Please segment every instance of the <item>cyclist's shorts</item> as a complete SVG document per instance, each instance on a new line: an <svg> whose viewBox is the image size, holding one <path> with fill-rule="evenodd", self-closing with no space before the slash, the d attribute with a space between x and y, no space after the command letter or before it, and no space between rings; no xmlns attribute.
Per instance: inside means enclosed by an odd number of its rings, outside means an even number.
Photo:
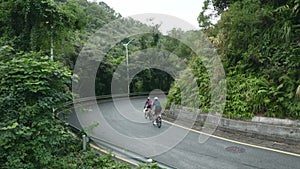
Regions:
<svg viewBox="0 0 300 169"><path fill-rule="evenodd" d="M162 107L160 106L155 106L154 114L157 115L161 113Z"/></svg>

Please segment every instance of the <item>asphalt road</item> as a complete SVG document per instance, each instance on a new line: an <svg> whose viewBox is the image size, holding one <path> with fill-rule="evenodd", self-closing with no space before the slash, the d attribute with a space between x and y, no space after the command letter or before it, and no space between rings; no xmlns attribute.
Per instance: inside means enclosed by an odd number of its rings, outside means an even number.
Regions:
<svg viewBox="0 0 300 169"><path fill-rule="evenodd" d="M112 102L105 102L98 104L83 105L77 111L76 115L70 117L69 122L77 127L86 129L90 137L97 138L95 141L101 140L145 157L150 158L176 168L215 169L300 169L300 157L253 147L230 142L212 137L208 138L205 142L202 142L205 136L200 133L187 130L184 128L164 122L160 129L152 125L150 121L144 118L142 111L145 99L133 99L129 100L123 99L119 99Z"/></svg>

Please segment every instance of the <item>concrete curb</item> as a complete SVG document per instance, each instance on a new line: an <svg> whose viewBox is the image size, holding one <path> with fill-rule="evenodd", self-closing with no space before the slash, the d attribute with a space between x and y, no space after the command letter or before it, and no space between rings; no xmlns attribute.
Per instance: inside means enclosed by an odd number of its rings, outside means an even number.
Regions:
<svg viewBox="0 0 300 169"><path fill-rule="evenodd" d="M248 121L244 120L236 120L219 117L215 116L216 120L214 121L218 121L217 128L219 130L232 133L237 133L241 134L271 141L275 141L282 142L290 144L299 144L300 140L300 128L299 121L286 120L271 118L265 118L257 117L252 119ZM193 128L198 130L202 130L202 126L206 121L208 114L199 114L196 120ZM176 119L178 114L170 111L166 110L164 114L164 118L173 121ZM188 122L188 118L184 119L184 117L179 120ZM212 115L209 115L211 120ZM179 112L178 110L174 112Z"/></svg>
<svg viewBox="0 0 300 169"><path fill-rule="evenodd" d="M258 136L261 138L274 141L278 141L287 143L292 144L299 144L300 138L300 128L296 126L287 126L277 125L259 122L234 120L222 118L220 122L219 127L222 130L228 130L241 132L251 136Z"/></svg>
<svg viewBox="0 0 300 169"><path fill-rule="evenodd" d="M251 121L254 122L258 122L266 124L278 125L289 126L293 126L300 127L300 121L296 120L284 119L271 118L265 117L260 117L257 116L253 117Z"/></svg>

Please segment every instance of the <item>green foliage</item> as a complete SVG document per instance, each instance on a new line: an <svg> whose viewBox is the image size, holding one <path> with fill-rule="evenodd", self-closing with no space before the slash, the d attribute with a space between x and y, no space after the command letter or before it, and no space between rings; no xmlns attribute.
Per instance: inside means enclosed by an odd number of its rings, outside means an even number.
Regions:
<svg viewBox="0 0 300 169"><path fill-rule="evenodd" d="M128 166L116 162L109 156L100 156L92 151L80 152L81 143L77 141L69 134L66 126L60 121L55 119L54 110L72 98L69 90L71 79L70 69L74 66L78 55L87 39L101 27L121 16L104 3L91 3L84 0L65 1L39 0L0 1L0 4L0 99L0 168L128 168ZM285 118L300 119L300 106L299 102L300 94L300 0L270 1L248 0L206 0L203 9L198 18L200 26L202 26L219 53L225 68L227 80L227 93L225 115L230 118L250 118L255 115ZM135 76L130 86L132 92L150 91L156 88L163 90L169 90L168 104L174 103L189 105L193 103L206 112L210 111L211 98L210 87L211 80L204 64L210 62L209 58L204 59L200 56L196 56L188 46L179 42L174 38L164 36L158 31L159 25L151 27L145 25L131 19L126 19L114 36L126 32L133 31L128 25L147 30L148 34L136 35L135 40L130 46L129 55L139 50L150 48L155 48L169 51L176 55L191 68L198 86L182 103L181 92L189 92L190 80L186 69L180 74L181 79L172 83L174 79L168 74L156 69L146 69ZM121 42L115 45L106 55L98 70L96 81L96 94L101 95L110 93L112 75L121 62L125 60L125 51L122 44L130 40L126 38ZM188 42L192 42L203 37L200 31L185 32L174 29L168 33L173 37L184 37ZM221 18L217 24L212 23L213 14L206 13L213 7ZM49 61L50 48L54 49L55 58L57 62ZM140 165L140 168L158 168L156 164ZM95 57L85 59L95 61ZM202 54L208 54L203 49ZM206 45L196 44L202 47ZM197 96L198 100L193 100Z"/></svg>
<svg viewBox="0 0 300 169"><path fill-rule="evenodd" d="M197 19L199 23L199 26L202 28L207 29L211 27L212 27L213 24L212 23L210 16L206 14L206 12L209 8L210 5L211 7L211 0L205 0L203 3L202 11L200 13Z"/></svg>
<svg viewBox="0 0 300 169"><path fill-rule="evenodd" d="M131 92L144 92L151 91L157 89L159 89L163 91L168 91L170 88L171 83L173 80L173 78L168 74L158 69L147 69L137 74L133 79L131 83Z"/></svg>
<svg viewBox="0 0 300 169"><path fill-rule="evenodd" d="M290 0L282 1L270 1L244 0L242 1L230 1L228 9L221 11L221 19L215 27L206 30L217 49L222 59L227 74L228 94L226 105L226 115L230 114L230 117L250 117L257 114L265 116L299 119L299 100L296 99L297 88L299 84L300 65L299 61L300 57L299 34L300 15L299 14L299 1ZM218 9L218 4L213 3L214 7ZM246 99L250 96L251 99ZM233 85L236 85L233 89ZM239 90L244 92L238 92Z"/></svg>
<svg viewBox="0 0 300 169"><path fill-rule="evenodd" d="M15 52L14 48L8 45L4 45L0 47L0 60L4 62L8 61L12 59L12 56L14 56L14 50Z"/></svg>
<svg viewBox="0 0 300 169"><path fill-rule="evenodd" d="M115 30L116 36L125 32L130 32L133 28L145 29L146 32L152 31L153 32L141 35L137 35L131 38L135 40L130 43L128 53L129 51L129 65L130 69L136 69L136 64L139 62L143 62L143 60L138 60L144 57L147 61L147 58L152 58L151 51L144 53L144 55L136 58L130 54L141 50L154 48L162 51L167 50L183 58L189 58L191 52L188 47L183 45L179 46L177 41L173 39L163 35L156 30L158 28L152 28L133 20L125 20L125 24L129 24L133 27L123 27L119 30ZM108 52L105 56L98 69L96 81L96 95L110 94L111 90L111 82L112 76L115 72L118 67L120 63L126 59L125 55L125 50L123 44L128 42L130 39L125 38L122 43L118 44ZM165 72L158 69L151 68L152 65L141 67L143 71L132 77L132 81L130 85L130 92L149 92L155 89L159 89L164 91L168 91L173 80L171 76ZM167 56L160 58L161 64L166 64ZM119 76L125 79L124 75L114 75ZM139 65L145 64L144 62Z"/></svg>
<svg viewBox="0 0 300 169"><path fill-rule="evenodd" d="M258 78L254 76L250 76L246 77L245 75L241 74L233 75L227 77L227 97L225 111L225 115L230 118L241 118L246 119L251 118L255 115L259 115L264 114L267 110L268 112L269 104L271 102L270 97L268 86L268 82L263 78Z"/></svg>
<svg viewBox="0 0 300 169"><path fill-rule="evenodd" d="M54 109L58 108L71 99L69 88L71 79L69 70L59 62L50 61L48 57L33 52L31 53L20 53L7 62L0 61L1 84L0 97L1 120L0 127L1 132L0 141L0 168L96 168L130 168L126 165L115 161L109 156L100 156L93 151L80 152L81 142L76 140L68 132L62 121L55 119Z"/></svg>
<svg viewBox="0 0 300 169"><path fill-rule="evenodd" d="M98 3L100 4L93 3L89 3L86 1L80 0L76 0L80 3L84 10L86 14L87 20L88 20L87 23L86 27L87 33L93 33L103 26L111 21L121 17L121 15L117 13L106 4L103 2Z"/></svg>
<svg viewBox="0 0 300 169"><path fill-rule="evenodd" d="M39 1L41 0L31 0L26 2L20 1L11 1L1 2L1 11L4 11L3 16L0 21L1 25L6 25L1 31L4 37L8 39L14 39L15 48L18 50L25 50L23 51L34 50L38 51L41 50L50 50L50 36L55 36L56 38L64 36L60 32L63 30L70 29L67 27L72 27L72 20L64 11L59 8L60 4L54 3L53 1L47 0Z"/></svg>
<svg viewBox="0 0 300 169"><path fill-rule="evenodd" d="M71 169L84 168L88 169L101 168L107 168L118 169L120 168L125 169L129 169L130 167L124 163L122 163L113 159L111 155L101 155L92 149L91 151L78 152L76 153L68 154L68 156L64 157L63 157L54 163L50 166L45 168L62 168Z"/></svg>
<svg viewBox="0 0 300 169"><path fill-rule="evenodd" d="M51 62L48 57L43 56L39 53L32 53L22 54L20 53L11 60L5 62L1 61L0 66L1 79L0 84L0 104L1 116L0 131L1 129L0 146L1 152L0 159L2 168L37 168L44 167L51 163L52 159L56 156L62 156L74 146L65 146L72 143L72 138L68 135L66 130L62 126L60 121L54 120L54 114L53 110L59 107L65 102L70 100L71 96L68 87L70 84L70 72L62 65L56 62Z"/></svg>
<svg viewBox="0 0 300 169"><path fill-rule="evenodd" d="M195 76L194 79L198 86L198 91L191 91L190 80L190 74L184 71L183 71L179 80L175 81L169 92L168 99L167 107L169 107L172 103L180 105L186 105L187 107L188 103L193 103L193 105L188 105L193 107L197 104L197 108L199 108L204 112L209 112L210 108L211 95L210 90L210 79L205 67L204 66L200 58L201 57L194 57L190 62L190 67L192 70L193 75ZM182 92L187 94L189 97L185 99L187 103L182 102L182 98L183 99L181 94ZM194 98L198 98L200 100L195 101Z"/></svg>
<svg viewBox="0 0 300 169"><path fill-rule="evenodd" d="M79 52L87 38L88 35L98 29L105 24L119 17L117 14L104 3L98 4L90 3L85 0L77 0L73 1L57 2L50 0L29 0L25 2L21 1L1 1L0 6L0 10L3 11L0 16L0 25L4 25L0 30L1 38L6 42L4 45L9 45L18 51L42 51L49 55L50 53L50 48L53 48L55 59L59 60L72 67L75 62ZM6 43L12 41L13 45ZM53 41L53 46L51 45L51 41Z"/></svg>
<svg viewBox="0 0 300 169"><path fill-rule="evenodd" d="M1 133L0 138L0 168L122 168L130 168L126 164L115 161L110 155L100 155L93 151L88 151L84 152L80 151L81 146L81 142L75 139L69 132L63 121L55 119L54 110L60 107L71 99L71 94L69 90L71 83L71 73L69 69L72 68L76 60L77 56L88 36L105 24L119 17L117 13L104 3L90 3L85 0L65 1L39 0L29 0L25 1L20 0L16 1L0 1L0 7L1 11L0 18L0 59L0 129ZM109 64L104 70L107 70L107 76L111 76L112 72L111 65L116 66L124 59L122 46L114 53L123 53L114 57L110 57ZM51 61L46 55L50 53L50 48L53 48L56 62ZM53 39L53 46L50 44ZM103 84L108 82L104 80Z"/></svg>
<svg viewBox="0 0 300 169"><path fill-rule="evenodd" d="M147 163L143 164L140 164L138 168L139 169L159 169L160 167L156 164L158 163Z"/></svg>

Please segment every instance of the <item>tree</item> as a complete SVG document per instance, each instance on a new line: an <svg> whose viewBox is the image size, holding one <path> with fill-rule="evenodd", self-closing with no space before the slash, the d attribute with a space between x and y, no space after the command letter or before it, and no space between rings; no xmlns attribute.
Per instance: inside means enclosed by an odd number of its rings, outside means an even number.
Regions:
<svg viewBox="0 0 300 169"><path fill-rule="evenodd" d="M1 27L0 32L2 38L7 41L12 40L14 47L18 52L19 50L26 51L43 51L50 55L50 49L54 49L54 54L62 53L66 52L59 47L62 43L66 48L75 42L70 40L74 35L76 31L81 29L86 25L85 17L83 12L76 2L71 1L63 2L55 2L51 0L29 0L25 2L21 1L1 1L0 8L3 12L0 16L0 24L5 26ZM68 37L69 41L64 40Z"/></svg>
<svg viewBox="0 0 300 169"><path fill-rule="evenodd" d="M221 18L217 24L213 27L209 27L205 31L208 35L217 49L223 61L228 78L228 90L229 97L227 97L230 108L226 109L228 113L237 107L229 103L234 102L235 98L244 98L248 97L248 99L236 99L239 100L245 100L240 103L235 105L246 105L244 111L239 110L236 112L244 112L246 115L250 113L274 117L279 117L300 118L299 113L300 107L296 98L297 88L299 84L300 65L299 60L300 52L299 39L300 29L299 0L270 1L246 0L240 1L230 1L229 6L226 5L220 9L217 2L229 2L227 1L209 1L220 14ZM248 88L249 91L257 90L254 95L249 98L251 94L246 92L240 93L237 89L244 90ZM237 87L232 86L237 83Z"/></svg>
<svg viewBox="0 0 300 169"><path fill-rule="evenodd" d="M0 168L101 168L131 168L123 163L117 162L109 155L100 155L94 151L81 151L81 142L68 132L70 131L63 121L56 119L54 110L60 108L71 99L70 87L71 79L71 73L69 70L74 64L84 41L86 41L86 36L87 30L82 28L89 24L86 15L89 19L98 21L95 28L97 29L118 16L109 7L102 3L102 6L82 0L69 1L61 0L45 0L41 1L35 0L1 1L0 6L1 11L0 16L0 79L0 153ZM48 56L50 47L53 47L56 56L55 62L50 60ZM88 8L93 7L101 12L95 15Z"/></svg>
<svg viewBox="0 0 300 169"><path fill-rule="evenodd" d="M1 118L0 128L1 132L0 141L0 151L2 152L0 156L1 168L43 168L52 163L56 156L63 156L69 151L72 146L67 146L74 141L63 126L61 121L54 119L54 114L53 110L60 107L64 103L70 99L70 92L68 88L70 84L70 73L67 68L57 62L49 61L49 58L37 53L20 53L15 56L15 58L6 62L0 61L0 68L1 78L0 87L0 100Z"/></svg>

